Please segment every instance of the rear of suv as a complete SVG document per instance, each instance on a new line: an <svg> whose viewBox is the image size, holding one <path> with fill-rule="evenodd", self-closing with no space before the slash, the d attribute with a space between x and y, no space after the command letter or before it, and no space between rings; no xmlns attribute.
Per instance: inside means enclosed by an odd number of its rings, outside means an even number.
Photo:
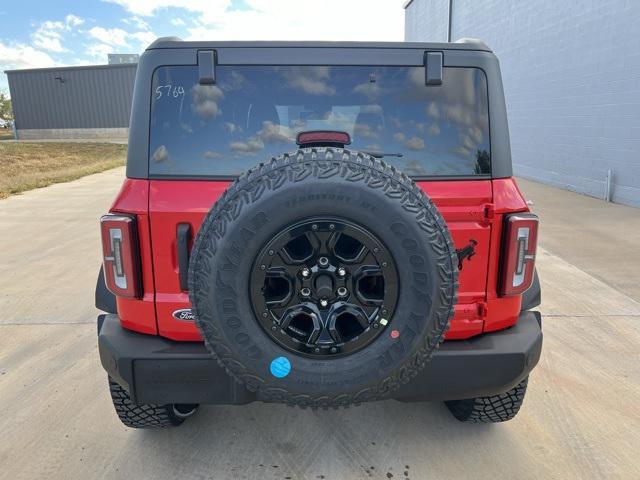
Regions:
<svg viewBox="0 0 640 480"><path fill-rule="evenodd" d="M256 400L308 407L338 407L389 398L405 401L444 400L456 419L473 422L493 422L513 419L523 402L529 374L539 360L542 342L540 313L530 310L541 302L534 266L538 223L512 177L507 120L498 60L484 44L475 40L449 44L390 43L185 42L170 37L153 42L139 60L132 107L126 181L101 225L104 264L96 290L96 306L108 313L98 316L99 349L116 412L128 427L178 426L202 404L245 404Z"/></svg>

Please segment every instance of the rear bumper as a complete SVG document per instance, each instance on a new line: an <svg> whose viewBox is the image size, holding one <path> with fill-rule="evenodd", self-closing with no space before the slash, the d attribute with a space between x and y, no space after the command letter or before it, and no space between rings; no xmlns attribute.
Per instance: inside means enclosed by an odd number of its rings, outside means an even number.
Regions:
<svg viewBox="0 0 640 480"><path fill-rule="evenodd" d="M256 400L256 396L231 378L208 352L202 343L175 342L161 337L136 333L122 328L116 315L109 314L98 317L98 339L101 362L107 373L129 392L134 402L147 403L245 404ZM449 341L442 344L427 367L415 378L391 396L402 401L451 400L491 395L507 391L520 382L538 363L542 345L541 318L539 312L521 312L518 324L506 330L483 335L464 341Z"/></svg>

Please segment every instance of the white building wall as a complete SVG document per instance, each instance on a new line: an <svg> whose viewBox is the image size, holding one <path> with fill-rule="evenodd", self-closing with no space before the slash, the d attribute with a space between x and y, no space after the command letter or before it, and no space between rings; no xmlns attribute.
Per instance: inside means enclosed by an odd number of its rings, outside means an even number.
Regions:
<svg viewBox="0 0 640 480"><path fill-rule="evenodd" d="M448 28L449 0L414 0L406 7L405 20L405 40L410 41L422 41L447 42L448 36Z"/></svg>
<svg viewBox="0 0 640 480"><path fill-rule="evenodd" d="M452 0L452 39L463 37L479 38L489 45L500 59L509 118L514 171L518 175L601 198L605 196L607 172L610 168L613 174L612 200L640 207L640 2L617 0L562 2L547 0L532 2L514 2L506 0ZM448 29L448 0L413 0L406 9L406 41L443 41L442 29Z"/></svg>

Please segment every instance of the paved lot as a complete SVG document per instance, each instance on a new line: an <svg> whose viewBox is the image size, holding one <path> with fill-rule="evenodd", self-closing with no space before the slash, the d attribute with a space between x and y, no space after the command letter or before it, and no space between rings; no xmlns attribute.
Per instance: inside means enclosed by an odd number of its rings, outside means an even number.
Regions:
<svg viewBox="0 0 640 480"><path fill-rule="evenodd" d="M640 210L615 205L528 182L520 183L544 221L538 265L544 290L545 344L540 365L532 375L524 409L514 421L501 425L464 425L455 421L441 403L409 404L388 401L345 410L313 412L272 405L253 404L245 407L204 407L192 421L173 431L137 431L124 428L114 416L96 350L93 291L99 261L98 216L106 210L122 179L123 168L0 201L0 413L0 479L47 478L313 479L540 478L640 478L640 332L640 283L638 241Z"/></svg>

